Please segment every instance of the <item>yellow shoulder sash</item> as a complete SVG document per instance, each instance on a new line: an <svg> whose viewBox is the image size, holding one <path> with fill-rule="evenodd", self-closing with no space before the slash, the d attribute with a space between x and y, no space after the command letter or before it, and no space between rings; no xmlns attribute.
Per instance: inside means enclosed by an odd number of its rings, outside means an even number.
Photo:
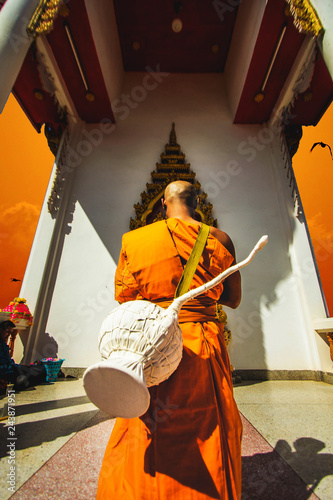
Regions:
<svg viewBox="0 0 333 500"><path fill-rule="evenodd" d="M210 230L210 227L207 225L202 223L200 227L198 235L179 282L175 294L175 298L179 297L188 291L197 267L201 256L205 247Z"/></svg>

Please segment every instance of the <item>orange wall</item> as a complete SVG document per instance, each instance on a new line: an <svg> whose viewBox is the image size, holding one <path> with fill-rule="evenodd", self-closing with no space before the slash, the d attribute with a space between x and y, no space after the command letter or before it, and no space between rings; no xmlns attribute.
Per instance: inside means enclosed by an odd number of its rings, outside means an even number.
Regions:
<svg viewBox="0 0 333 500"><path fill-rule="evenodd" d="M1 283L0 296L0 308L4 307L15 297L19 295L20 282L11 282L12 278L23 279L25 269L54 159L43 133L37 134L12 95L11 95L0 118L0 129L2 161L2 190L0 206L0 227L1 249L0 272ZM310 153L313 143L320 141L333 145L331 130L333 125L333 104L316 127L303 127L303 136L299 149L293 159L294 168L315 251L327 302L333 315L333 280L331 279L333 267L333 230L332 226L333 208L332 196L333 176L333 162L328 148L323 149L319 145Z"/></svg>

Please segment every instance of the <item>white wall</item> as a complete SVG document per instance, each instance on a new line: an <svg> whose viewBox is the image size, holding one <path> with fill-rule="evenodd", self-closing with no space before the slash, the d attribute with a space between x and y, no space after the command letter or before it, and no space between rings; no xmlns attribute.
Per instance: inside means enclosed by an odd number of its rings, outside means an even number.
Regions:
<svg viewBox="0 0 333 500"><path fill-rule="evenodd" d="M269 244L242 273L243 285L243 301L236 311L226 309L233 338L229 351L232 363L238 369L322 369L309 325L312 315L322 312L321 298L314 271L309 264L305 271L297 262L299 248L303 248L307 257L309 251L304 234L304 227L293 215L292 200L278 145L271 131L258 126L234 126L225 97L223 75L188 75L177 74L153 76L142 73L126 74L125 88L115 111L117 125L101 132L102 125L89 126L74 147L78 157L71 201L76 203L70 234L65 236L64 244L46 330L58 343L60 356L66 359L65 366L84 367L98 360L97 337L100 325L107 313L116 305L113 299L113 277L119 254L122 234L129 230L129 218L135 216L133 204L137 203L168 140L171 124L175 122L178 142L214 208L220 227L233 238L239 260L244 259L262 234L269 234ZM30 304L34 303L32 295L37 293L31 270L38 267L38 241L36 240L29 272L24 282L24 295ZM311 305L304 290L309 286L313 289ZM144 92L143 84L152 88Z"/></svg>

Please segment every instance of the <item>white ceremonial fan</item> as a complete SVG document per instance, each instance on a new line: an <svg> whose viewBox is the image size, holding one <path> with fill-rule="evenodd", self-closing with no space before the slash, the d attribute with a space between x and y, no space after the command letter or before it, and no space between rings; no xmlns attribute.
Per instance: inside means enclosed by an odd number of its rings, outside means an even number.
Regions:
<svg viewBox="0 0 333 500"><path fill-rule="evenodd" d="M84 373L83 384L89 399L100 409L113 417L133 418L141 415L146 412L149 406L150 396L147 387L157 385L167 379L176 369L181 361L183 345L181 328L178 323L178 315L181 308L184 303L218 284L230 275L248 264L253 258L256 252L262 249L268 241L268 236L263 236L246 259L226 270L209 282L176 298L168 308L164 309L156 304L143 300L132 301L124 303L113 310L102 323L99 336L99 347L102 357L101 361L89 367Z"/></svg>

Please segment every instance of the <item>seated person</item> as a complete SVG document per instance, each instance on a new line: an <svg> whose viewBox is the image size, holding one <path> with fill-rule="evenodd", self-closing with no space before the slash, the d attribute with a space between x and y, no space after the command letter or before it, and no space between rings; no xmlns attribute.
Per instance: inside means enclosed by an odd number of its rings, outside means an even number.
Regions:
<svg viewBox="0 0 333 500"><path fill-rule="evenodd" d="M14 390L23 390L45 382L46 380L46 370L44 365L24 365L16 364L11 357L8 342L9 337L14 334L15 325L12 321L8 320L0 323L0 379L1 379L14 384Z"/></svg>

